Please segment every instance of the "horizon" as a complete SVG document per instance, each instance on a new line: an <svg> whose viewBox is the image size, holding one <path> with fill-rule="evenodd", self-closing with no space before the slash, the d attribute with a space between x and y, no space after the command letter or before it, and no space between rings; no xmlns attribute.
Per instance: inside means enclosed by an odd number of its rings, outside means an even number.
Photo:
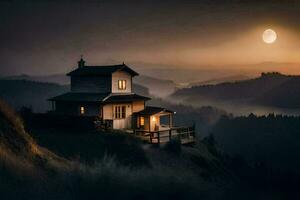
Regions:
<svg viewBox="0 0 300 200"><path fill-rule="evenodd" d="M134 67L137 65L132 65L124 63L130 67L131 67L141 75L156 78L156 71L171 71L178 70L183 71L181 70L187 71L212 72L228 72L224 74L224 76L220 75L215 77L203 80L201 81L210 80L216 78L225 78L238 75L245 75L249 77L249 79L252 78L261 76L262 73L279 73L283 75L290 76L300 76L300 69L298 73L291 73L284 70L278 69L266 69L264 70L244 68L245 69L239 69L235 67L230 69L210 68L178 68L170 66L164 66L150 67L147 65L144 67L140 65L142 68ZM4 74L1 75L2 78L14 76L24 76L35 77L52 76L56 76L65 75L69 72L79 67L75 65L73 67L69 67L66 72L47 73L43 74L37 73L30 73L24 72L24 73ZM287 65L300 65L300 63L281 63L267 62L257 63L258 64L249 65L247 66L260 65ZM113 63L109 64L105 64L102 66L108 65L121 64L119 63ZM98 64L89 64L89 66L101 66ZM162 78L157 79L170 80L174 81L172 78L168 79ZM149 75L148 73L152 72L154 73ZM195 77L198 75L196 73Z"/></svg>

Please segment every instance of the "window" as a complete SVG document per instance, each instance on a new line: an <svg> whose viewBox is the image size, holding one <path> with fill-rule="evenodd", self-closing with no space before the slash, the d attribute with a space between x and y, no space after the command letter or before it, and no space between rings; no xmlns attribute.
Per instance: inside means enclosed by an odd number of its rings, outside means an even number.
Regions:
<svg viewBox="0 0 300 200"><path fill-rule="evenodd" d="M126 118L126 106L115 106L114 109L114 118L117 119L122 119Z"/></svg>
<svg viewBox="0 0 300 200"><path fill-rule="evenodd" d="M140 126L144 126L145 124L145 118L141 116L140 119Z"/></svg>
<svg viewBox="0 0 300 200"><path fill-rule="evenodd" d="M85 108L86 107L82 106L80 108L80 114L85 114Z"/></svg>
<svg viewBox="0 0 300 200"><path fill-rule="evenodd" d="M118 89L121 90L126 90L126 80L118 80Z"/></svg>

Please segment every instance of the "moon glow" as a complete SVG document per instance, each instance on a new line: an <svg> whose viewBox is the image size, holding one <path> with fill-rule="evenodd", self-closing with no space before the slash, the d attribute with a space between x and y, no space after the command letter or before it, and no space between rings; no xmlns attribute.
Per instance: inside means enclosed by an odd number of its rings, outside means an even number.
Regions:
<svg viewBox="0 0 300 200"><path fill-rule="evenodd" d="M268 44L271 44L275 42L277 38L277 35L275 31L271 29L268 29L264 31L262 37L263 41Z"/></svg>

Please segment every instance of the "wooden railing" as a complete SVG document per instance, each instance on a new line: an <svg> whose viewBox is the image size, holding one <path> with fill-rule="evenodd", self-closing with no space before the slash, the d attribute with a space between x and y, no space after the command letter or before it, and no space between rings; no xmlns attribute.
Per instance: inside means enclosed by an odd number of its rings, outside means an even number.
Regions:
<svg viewBox="0 0 300 200"><path fill-rule="evenodd" d="M148 141L153 144L158 144L167 142L171 140L175 139L179 140L183 144L194 142L195 138L195 128L196 127L193 126L189 127L172 127L172 128L155 131L141 130L134 130L134 134L144 140Z"/></svg>

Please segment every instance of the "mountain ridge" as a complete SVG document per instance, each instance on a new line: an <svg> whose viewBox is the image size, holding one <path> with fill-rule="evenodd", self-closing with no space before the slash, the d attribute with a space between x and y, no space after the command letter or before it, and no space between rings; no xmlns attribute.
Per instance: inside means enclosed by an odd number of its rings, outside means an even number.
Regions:
<svg viewBox="0 0 300 200"><path fill-rule="evenodd" d="M267 106L271 106L285 108L300 108L300 93L297 89L300 85L300 75L286 75L276 72L268 72L266 73L262 73L260 77L255 78L241 81L229 82L222 83L214 85L209 85L195 86L191 88L177 90L174 94L170 96L170 99L175 98L179 98L185 102L192 101L211 101L231 103L255 104L260 105ZM291 96L289 95L293 95L293 98L287 98Z"/></svg>

